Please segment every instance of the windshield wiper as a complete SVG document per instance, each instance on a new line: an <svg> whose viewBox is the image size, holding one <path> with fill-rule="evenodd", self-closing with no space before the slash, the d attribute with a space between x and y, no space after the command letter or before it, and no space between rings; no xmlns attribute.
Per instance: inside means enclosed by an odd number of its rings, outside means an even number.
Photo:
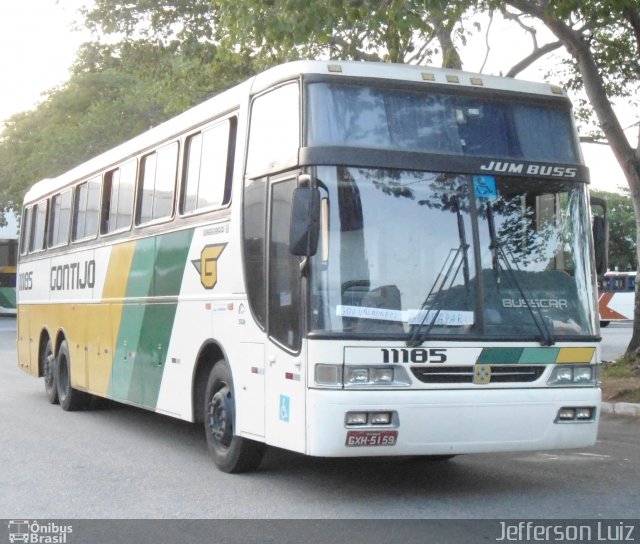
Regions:
<svg viewBox="0 0 640 544"><path fill-rule="evenodd" d="M487 202L486 209L488 226L490 238L490 248L492 252L492 264L498 289L500 289L500 285L501 261L502 261L504 269L516 287L537 328L540 333L543 345L550 346L555 344L555 340L552 333L549 329L539 308L530 304L529 299L525 294L523 287L518 280L511 264L498 240L496 233L493 209L490 203Z"/></svg>
<svg viewBox="0 0 640 544"><path fill-rule="evenodd" d="M454 204L456 213L460 245L456 248L452 248L444 262L442 267L423 303L417 316L420 321L411 325L411 329L406 342L408 347L415 347L420 345L425 341L436 322L442 309L441 305L442 295L446 288L451 288L462 267L464 282L467 294L469 293L470 276L468 254L469 245L467 243L464 222L460 208L460 202L456 197ZM437 291L431 299L437 286Z"/></svg>
<svg viewBox="0 0 640 544"><path fill-rule="evenodd" d="M464 283L468 295L469 289L470 274L469 267L468 252L469 246L466 240L466 234L464 220L460 208L460 203L457 197L455 201L460 246L458 248L462 250Z"/></svg>

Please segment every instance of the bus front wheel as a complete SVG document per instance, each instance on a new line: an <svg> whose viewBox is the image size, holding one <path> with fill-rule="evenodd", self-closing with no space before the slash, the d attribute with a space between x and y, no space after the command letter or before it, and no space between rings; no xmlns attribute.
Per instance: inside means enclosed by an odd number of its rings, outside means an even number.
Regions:
<svg viewBox="0 0 640 544"><path fill-rule="evenodd" d="M75 389L71 387L70 364L70 360L68 348L66 341L62 341L55 362L55 383L61 408L66 411L75 411L87 406L88 397L86 393Z"/></svg>
<svg viewBox="0 0 640 544"><path fill-rule="evenodd" d="M45 390L48 400L52 404L57 404L59 402L54 370L55 364L55 360L51 340L48 340L43 354L42 366L45 386Z"/></svg>
<svg viewBox="0 0 640 544"><path fill-rule="evenodd" d="M204 406L204 420L205 432L209 451L217 467L224 472L231 473L240 473L254 470L259 466L267 445L235 435L235 398L233 384L230 370L226 362L221 360L213 366L207 383Z"/></svg>

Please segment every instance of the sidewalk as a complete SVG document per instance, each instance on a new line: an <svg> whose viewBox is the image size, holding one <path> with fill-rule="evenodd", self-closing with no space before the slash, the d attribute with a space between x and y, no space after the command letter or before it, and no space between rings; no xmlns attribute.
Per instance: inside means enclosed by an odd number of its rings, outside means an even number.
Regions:
<svg viewBox="0 0 640 544"><path fill-rule="evenodd" d="M635 403L619 402L602 402L601 405L602 412L605 413L617 415L621 415L635 417L640 417L640 404Z"/></svg>

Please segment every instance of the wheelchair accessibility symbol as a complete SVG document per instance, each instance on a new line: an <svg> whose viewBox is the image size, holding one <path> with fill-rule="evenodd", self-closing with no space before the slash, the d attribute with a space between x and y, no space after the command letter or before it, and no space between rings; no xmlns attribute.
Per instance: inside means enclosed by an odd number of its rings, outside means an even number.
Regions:
<svg viewBox="0 0 640 544"><path fill-rule="evenodd" d="M493 199L497 198L497 194L495 177L491 176L473 176L473 181L475 193L475 196L480 199Z"/></svg>
<svg viewBox="0 0 640 544"><path fill-rule="evenodd" d="M279 419L284 422L289 422L290 408L290 398L284 395L280 395L280 400Z"/></svg>

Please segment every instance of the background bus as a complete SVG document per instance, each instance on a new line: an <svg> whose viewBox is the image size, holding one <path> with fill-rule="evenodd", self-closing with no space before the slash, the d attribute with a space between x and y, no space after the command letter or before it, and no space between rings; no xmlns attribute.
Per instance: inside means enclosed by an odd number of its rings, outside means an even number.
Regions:
<svg viewBox="0 0 640 544"><path fill-rule="evenodd" d="M267 444L314 456L437 455L582 447L595 443L599 416L597 299L586 169L582 161L568 99L559 87L456 71L404 65L303 61L275 67L62 175L36 183L25 196L20 245L18 327L18 363L23 370L43 378L48 399L66 410L82 409L93 394L203 424L211 456L220 469L233 473L257 467Z"/></svg>
<svg viewBox="0 0 640 544"><path fill-rule="evenodd" d="M598 306L600 317L600 325L604 327L608 326L612 322L619 322L632 321L634 318L636 271L623 272L611 271L599 277L599 295Z"/></svg>
<svg viewBox="0 0 640 544"><path fill-rule="evenodd" d="M16 315L16 271L18 247L18 243L17 239L0 239L0 315Z"/></svg>

